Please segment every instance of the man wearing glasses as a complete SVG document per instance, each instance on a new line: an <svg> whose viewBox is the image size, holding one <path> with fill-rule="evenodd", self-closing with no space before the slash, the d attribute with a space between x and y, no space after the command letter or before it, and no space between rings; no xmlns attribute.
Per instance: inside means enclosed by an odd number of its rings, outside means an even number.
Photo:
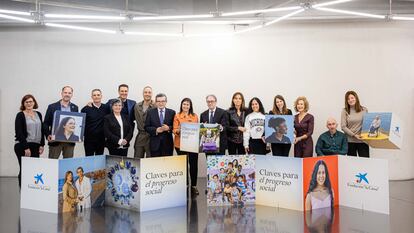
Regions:
<svg viewBox="0 0 414 233"><path fill-rule="evenodd" d="M150 153L152 157L165 156L169 156L173 155L173 151L174 147L172 133L174 116L176 114L174 110L166 108L167 98L165 94L160 93L155 96L155 102L156 108L149 109L145 121L145 130L150 136Z"/></svg>
<svg viewBox="0 0 414 233"><path fill-rule="evenodd" d="M226 128L228 125L228 116L226 111L216 106L217 104L217 99L215 95L210 94L206 97L206 101L208 108L208 110L204 111L200 116L200 122L203 123L209 123L214 124L216 123L220 125L220 143L219 154L224 155L227 147L227 143Z"/></svg>

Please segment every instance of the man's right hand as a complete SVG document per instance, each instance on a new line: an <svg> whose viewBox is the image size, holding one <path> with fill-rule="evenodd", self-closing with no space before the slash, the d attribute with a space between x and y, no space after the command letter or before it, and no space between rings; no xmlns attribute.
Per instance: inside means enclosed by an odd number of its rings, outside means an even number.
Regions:
<svg viewBox="0 0 414 233"><path fill-rule="evenodd" d="M52 141L52 136L50 134L47 138L48 142Z"/></svg>

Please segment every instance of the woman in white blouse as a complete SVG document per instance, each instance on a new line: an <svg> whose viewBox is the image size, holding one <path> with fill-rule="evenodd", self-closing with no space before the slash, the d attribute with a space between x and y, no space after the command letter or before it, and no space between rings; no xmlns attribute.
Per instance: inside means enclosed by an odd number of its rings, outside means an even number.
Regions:
<svg viewBox="0 0 414 233"><path fill-rule="evenodd" d="M127 156L128 152L128 148L133 135L133 127L128 119L129 118L121 113L122 108L122 104L121 100L117 99L111 103L112 113L105 116L104 123L104 132L106 140L106 147L108 148L110 155Z"/></svg>

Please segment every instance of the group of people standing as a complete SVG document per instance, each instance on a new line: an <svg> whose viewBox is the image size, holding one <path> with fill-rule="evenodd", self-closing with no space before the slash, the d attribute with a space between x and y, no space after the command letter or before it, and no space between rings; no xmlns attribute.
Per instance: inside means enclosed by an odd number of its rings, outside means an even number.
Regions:
<svg viewBox="0 0 414 233"><path fill-rule="evenodd" d="M152 89L149 85L143 88L143 100L138 103L128 98L129 88L125 83L118 86L118 97L110 100L106 103L102 103L102 91L98 89L91 90L91 100L81 110L86 116L84 139L85 156L102 155L106 146L111 155L127 156L128 150L131 144L135 125L138 131L134 145L134 158L140 158L173 155L174 148L178 154L188 154L188 159L192 193L197 194L198 153L190 153L180 150L180 127L182 123L216 123L220 125L220 150L218 154L225 154L227 149L229 154L266 154L270 152L276 156L288 156L291 148L291 143L266 143L264 138L265 118L265 109L260 99L256 97L252 98L246 106L243 94L239 92L234 93L228 110L217 107L217 97L211 94L206 96L207 109L198 116L193 109L193 104L190 98L185 98L181 101L178 113L166 107L167 103L167 96L162 93L156 94L154 101ZM69 86L62 87L60 100L48 106L44 121L40 112L36 111L38 104L34 96L29 94L24 96L21 101L20 112L16 115L15 128L16 136L15 151L20 165L22 156L38 157L43 153L46 137L49 147L49 158L59 158L60 154L65 158L73 157L75 143L53 141L51 130L55 111L79 112L78 106L71 102L73 94L73 88ZM367 108L361 106L357 93L349 90L345 95L345 105L342 111L341 124L344 133L337 130L337 121L331 117L327 121L328 131L320 136L316 145L316 155L347 154L353 156L369 157L369 146L360 140L363 116L367 112ZM314 148L312 137L314 126L314 116L309 113L309 103L306 97L300 96L294 101L294 109L297 113L294 117L295 138L294 143L294 157L312 157ZM275 95L272 110L267 114L276 115L292 115L292 111L288 109L285 99L280 95Z"/></svg>

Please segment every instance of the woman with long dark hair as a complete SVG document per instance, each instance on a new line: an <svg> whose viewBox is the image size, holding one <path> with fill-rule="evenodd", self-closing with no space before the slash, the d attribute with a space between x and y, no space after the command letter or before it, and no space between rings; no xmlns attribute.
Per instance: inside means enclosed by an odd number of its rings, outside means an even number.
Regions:
<svg viewBox="0 0 414 233"><path fill-rule="evenodd" d="M305 203L305 210L319 209L320 208L334 207L334 196L331 184L327 165L322 159L316 162L313 170L311 179L308 191L306 196Z"/></svg>
<svg viewBox="0 0 414 233"><path fill-rule="evenodd" d="M280 95L276 95L274 98L272 110L268 113L271 115L292 115L292 111L286 107L286 102L284 98L284 97ZM271 143L272 154L275 156L283 156L288 157L289 155L290 150L291 146L291 142L289 143Z"/></svg>
<svg viewBox="0 0 414 233"><path fill-rule="evenodd" d="M243 94L240 92L235 92L232 97L231 106L228 110L229 118L229 125L227 128L228 150L230 155L244 154L245 150L243 144L243 134L246 130L244 126L245 116L246 118L246 113L245 100Z"/></svg>
<svg viewBox="0 0 414 233"><path fill-rule="evenodd" d="M198 123L198 118L197 114L195 114L193 110L193 106L192 102L190 98L185 98L181 101L179 113L175 115L173 123L174 145L177 155L187 155L187 159L189 166L190 175L191 183L191 193L194 195L198 195L199 193L197 189L198 161L198 153L193 153L180 150L180 129L182 123ZM187 176L187 186L189 182L188 179L188 173Z"/></svg>
<svg viewBox="0 0 414 233"><path fill-rule="evenodd" d="M59 141L69 141L74 142L79 141L79 136L75 135L76 123L76 122L75 118L71 117L64 117L60 122L58 127L56 131L54 140Z"/></svg>
<svg viewBox="0 0 414 233"><path fill-rule="evenodd" d="M62 212L75 211L78 201L78 193L74 185L73 174L71 171L67 171L65 174L64 184L62 188L63 199L63 203Z"/></svg>
<svg viewBox="0 0 414 233"><path fill-rule="evenodd" d="M244 138L244 145L246 153L266 155L267 151L267 146L265 142L264 134L265 116L265 111L262 103L259 98L255 97L250 100L249 104L248 113L245 120L245 126L246 130L243 134Z"/></svg>

